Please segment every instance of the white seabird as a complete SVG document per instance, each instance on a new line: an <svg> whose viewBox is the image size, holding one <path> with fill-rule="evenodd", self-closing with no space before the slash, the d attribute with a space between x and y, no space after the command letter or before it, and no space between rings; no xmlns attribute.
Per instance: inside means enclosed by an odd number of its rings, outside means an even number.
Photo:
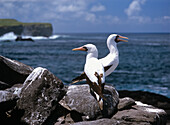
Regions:
<svg viewBox="0 0 170 125"><path fill-rule="evenodd" d="M122 40L124 39L128 39L127 37L121 36L117 34L111 34L107 39L107 46L110 52L109 53L106 57L99 59L102 64L103 64L105 72L105 76L107 76L111 74L115 69L118 66L119 62L119 53L117 47L117 43L121 41L126 42L128 41L126 40ZM85 75L83 72L81 75L72 80L72 84L82 81L84 78L85 80ZM122 39L119 38L124 38Z"/></svg>
<svg viewBox="0 0 170 125"><path fill-rule="evenodd" d="M100 61L98 59L98 51L95 45L91 44L87 44L83 46L78 48L74 48L73 51L77 51L78 50L83 51L87 51L86 62L84 67L84 71L85 77L87 81L88 85L89 84L91 92L93 92L94 95L95 93L95 98L96 98L99 104L100 109L103 110L103 98L104 100L103 92L105 80L105 75L104 68Z"/></svg>

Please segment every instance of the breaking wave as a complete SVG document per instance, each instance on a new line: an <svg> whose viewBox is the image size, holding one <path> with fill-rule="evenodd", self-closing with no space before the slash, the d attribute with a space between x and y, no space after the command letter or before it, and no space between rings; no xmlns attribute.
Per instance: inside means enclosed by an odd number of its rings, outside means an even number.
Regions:
<svg viewBox="0 0 170 125"><path fill-rule="evenodd" d="M55 39L56 39L60 37L60 35L53 35L49 37L39 36L22 36L23 39L32 38L30 39L37 40L47 40L52 39L50 40ZM12 41L16 39L17 38L17 34L16 36L13 32L10 32L5 34L1 36L0 37L0 41L8 41L6 40Z"/></svg>

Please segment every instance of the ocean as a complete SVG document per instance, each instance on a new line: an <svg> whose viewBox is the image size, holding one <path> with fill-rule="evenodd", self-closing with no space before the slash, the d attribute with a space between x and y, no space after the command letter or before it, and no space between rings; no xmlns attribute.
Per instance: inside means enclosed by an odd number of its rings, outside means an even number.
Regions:
<svg viewBox="0 0 170 125"><path fill-rule="evenodd" d="M170 33L117 33L130 39L128 42L122 42L118 43L119 57L119 64L115 71L110 75L106 77L106 82L114 85L117 90L139 90L151 92L159 94L166 96L170 98ZM0 55L16 60L31 66L35 68L38 67L42 67L46 68L60 79L62 80L64 84L70 84L72 79L79 75L83 70L85 62L86 53L79 51L72 51L72 48L78 47L88 43L96 44L99 52L99 59L107 55L109 51L106 45L106 40L110 33L82 33L58 34L56 33L52 36L48 38L39 36L39 37L24 36L25 38L30 37L36 42L24 41L15 42L16 35L12 32L0 37ZM83 84L84 82L78 83Z"/></svg>

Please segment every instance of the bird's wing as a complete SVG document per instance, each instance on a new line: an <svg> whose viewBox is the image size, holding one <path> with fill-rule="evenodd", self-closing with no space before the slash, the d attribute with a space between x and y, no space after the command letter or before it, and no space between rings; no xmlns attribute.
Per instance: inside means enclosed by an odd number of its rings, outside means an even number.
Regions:
<svg viewBox="0 0 170 125"><path fill-rule="evenodd" d="M105 76L107 76L111 74L115 69L118 65L119 63L119 59L117 55L112 54L108 54L107 56L99 60L102 64L104 66L105 72Z"/></svg>
<svg viewBox="0 0 170 125"><path fill-rule="evenodd" d="M73 79L71 84L75 84L76 83L84 80L86 76L84 71L82 74Z"/></svg>
<svg viewBox="0 0 170 125"><path fill-rule="evenodd" d="M105 73L111 66L112 68L112 65L110 65L105 67L104 68Z"/></svg>
<svg viewBox="0 0 170 125"><path fill-rule="evenodd" d="M98 83L101 85L97 85L99 84L95 82L91 82L91 80L87 77L89 76L85 75L86 76L87 84L89 84L90 88L92 88L94 92L96 92L99 96L105 100L105 97L103 95L104 84ZM99 82L101 82L101 78L99 78L98 81ZM95 75L97 76L96 77L101 77L99 76Z"/></svg>

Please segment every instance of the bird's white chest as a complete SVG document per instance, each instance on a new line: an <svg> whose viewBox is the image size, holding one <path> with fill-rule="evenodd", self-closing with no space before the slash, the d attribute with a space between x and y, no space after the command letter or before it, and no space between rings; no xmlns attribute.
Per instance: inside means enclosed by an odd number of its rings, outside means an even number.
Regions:
<svg viewBox="0 0 170 125"><path fill-rule="evenodd" d="M102 65L98 59L92 58L87 60L86 61L86 65L85 63L84 71L89 79L90 79L91 82L94 82L98 83L98 80L96 76L95 77L95 72L97 72L99 74L103 74L104 76L104 69Z"/></svg>

